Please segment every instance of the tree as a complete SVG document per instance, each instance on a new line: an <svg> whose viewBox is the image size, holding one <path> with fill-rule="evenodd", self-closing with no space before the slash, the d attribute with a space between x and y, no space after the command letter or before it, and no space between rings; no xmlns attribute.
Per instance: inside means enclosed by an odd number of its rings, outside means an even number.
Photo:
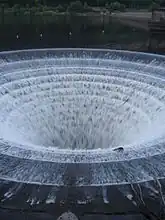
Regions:
<svg viewBox="0 0 165 220"><path fill-rule="evenodd" d="M105 6L105 5L107 1L105 0L96 0L97 7L98 6Z"/></svg>
<svg viewBox="0 0 165 220"><path fill-rule="evenodd" d="M84 7L81 1L74 1L76 2L71 2L69 6L68 7L68 11L73 12L82 12L84 8Z"/></svg>

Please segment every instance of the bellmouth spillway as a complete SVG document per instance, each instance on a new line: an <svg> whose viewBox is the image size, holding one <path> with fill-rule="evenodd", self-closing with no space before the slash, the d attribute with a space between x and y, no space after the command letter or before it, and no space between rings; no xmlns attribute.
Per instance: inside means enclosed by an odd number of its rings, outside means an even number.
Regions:
<svg viewBox="0 0 165 220"><path fill-rule="evenodd" d="M75 186L89 186L137 183L163 178L165 173L165 162L164 158L165 150L165 57L156 55L124 51L84 49L43 49L39 50L28 50L4 52L0 52L0 175L0 179L23 183L59 186L68 185L68 180L65 175L71 176L75 178L74 182Z"/></svg>

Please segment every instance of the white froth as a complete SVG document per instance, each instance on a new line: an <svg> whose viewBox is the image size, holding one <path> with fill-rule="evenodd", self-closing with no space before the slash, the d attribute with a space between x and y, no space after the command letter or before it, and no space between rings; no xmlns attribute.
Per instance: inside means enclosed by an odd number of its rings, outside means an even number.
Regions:
<svg viewBox="0 0 165 220"><path fill-rule="evenodd" d="M93 56L92 50L84 50L85 55L75 55L75 49L72 53L68 53L58 56L59 51L58 49L54 56L32 56L30 50L26 55L20 56L21 52L1 53L0 58L0 130L1 146L0 151L3 155L12 156L21 160L33 160L41 162L64 163L80 163L94 164L96 163L128 161L133 159L160 154L165 151L163 146L165 134L165 110L164 67L157 64L157 58L145 55L145 60L134 59L135 53L124 52L108 51L98 51L97 57ZM18 173L9 172L9 177L21 181L28 181L33 182L42 180L39 176L34 178L34 173L32 168L32 176L27 177L24 173L22 178ZM56 175L56 184L61 184L62 176ZM101 180L93 173L93 178L97 184ZM108 179L107 173L102 172L102 178ZM18 171L24 172L24 168L22 164ZM143 180L143 174L151 176L144 171L141 175ZM8 61L6 57L10 57Z"/></svg>

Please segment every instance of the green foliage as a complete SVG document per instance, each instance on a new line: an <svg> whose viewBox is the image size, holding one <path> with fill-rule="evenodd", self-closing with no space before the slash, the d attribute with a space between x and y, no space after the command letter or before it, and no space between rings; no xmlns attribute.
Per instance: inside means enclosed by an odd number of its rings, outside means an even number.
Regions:
<svg viewBox="0 0 165 220"><path fill-rule="evenodd" d="M92 7L90 7L87 3L86 1L84 4L84 12L92 12L92 10L93 12Z"/></svg>
<svg viewBox="0 0 165 220"><path fill-rule="evenodd" d="M158 8L160 4L163 0L86 0L85 4L83 0L71 0L66 2L66 0L60 0L54 1L52 0L52 2L49 0L18 0L17 2L20 4L16 4L11 8L13 13L18 14L20 10L20 8L21 8L28 11L31 10L35 12L41 12L52 11L59 12L59 13L68 11L71 13L81 13L95 11L100 11L108 9L110 11L115 11L113 10L120 11L125 11L126 7L142 9L143 8L147 9L147 7L150 11L153 9ZM89 2L92 6L91 8L88 4ZM97 10L96 10L95 6L98 6ZM57 5L57 3L58 2L61 4Z"/></svg>
<svg viewBox="0 0 165 220"><path fill-rule="evenodd" d="M85 2L83 8L84 6L84 11L90 11L92 9L88 6L87 2Z"/></svg>
<svg viewBox="0 0 165 220"><path fill-rule="evenodd" d="M57 12L65 12L66 8L65 10L65 6L64 8L63 6L59 4L56 8L55 8Z"/></svg>
<svg viewBox="0 0 165 220"><path fill-rule="evenodd" d="M115 3L115 1L117 1L121 4L123 4L127 6L128 7L133 7L144 8L149 7L152 3L152 1L153 1L158 4L159 4L165 0L79 0L80 1L72 0L35 0L20 0L14 1L16 0L10 0L8 4L12 7L14 3L21 5L21 7L25 7L26 4L29 4L30 7L34 6L41 7L38 5L51 6L56 6L59 4L63 6L65 4L69 5L69 7L72 7L71 4L75 5L78 5L76 6L81 7L84 3L84 1L87 1L87 3L95 7L97 6L102 7L104 7L107 2L109 6L111 3ZM73 1L75 1L74 4L73 3ZM76 1L76 4L75 3Z"/></svg>
<svg viewBox="0 0 165 220"><path fill-rule="evenodd" d="M76 2L71 2L69 6L68 7L68 11L71 12L83 12L84 11L84 7L81 1L74 1Z"/></svg>
<svg viewBox="0 0 165 220"><path fill-rule="evenodd" d="M29 16L30 15L30 11L25 11L24 14L24 16Z"/></svg>
<svg viewBox="0 0 165 220"><path fill-rule="evenodd" d="M44 12L44 6L40 4L38 6L38 10L42 12L43 10Z"/></svg>
<svg viewBox="0 0 165 220"><path fill-rule="evenodd" d="M105 6L106 2L108 1L104 0L96 0L97 6Z"/></svg>
<svg viewBox="0 0 165 220"><path fill-rule="evenodd" d="M111 9L114 10L120 11L120 3L118 2L113 2L115 3L111 3L110 6Z"/></svg>
<svg viewBox="0 0 165 220"><path fill-rule="evenodd" d="M19 10L21 6L19 4L15 4L12 8L14 10Z"/></svg>
<svg viewBox="0 0 165 220"><path fill-rule="evenodd" d="M109 4L107 2L106 5L106 9L110 10L111 11L116 11L114 10L119 11L123 11L121 12L125 11L125 7L126 8L124 4L120 4L122 3L115 1L117 2L113 2Z"/></svg>
<svg viewBox="0 0 165 220"><path fill-rule="evenodd" d="M42 14L42 16L52 16L56 15L56 12L54 11L44 11Z"/></svg>
<svg viewBox="0 0 165 220"><path fill-rule="evenodd" d="M154 3L157 3L155 4L159 5L164 1L162 0L154 0L153 4Z"/></svg>
<svg viewBox="0 0 165 220"><path fill-rule="evenodd" d="M11 10L11 12L13 12L15 16L19 15L20 10L20 6L21 5L17 4L13 6Z"/></svg>
<svg viewBox="0 0 165 220"><path fill-rule="evenodd" d="M151 11L155 9L158 9L160 6L161 5L156 2L152 2L152 3L149 7L149 11Z"/></svg>
<svg viewBox="0 0 165 220"><path fill-rule="evenodd" d="M50 15L54 13L55 12L60 12L58 13L66 12L68 10L71 14L71 12L75 12L79 13L88 12L92 11L92 8L85 2L84 4L80 1L71 2L69 6L66 4L62 5L60 4L57 6L52 7L40 4L39 1L34 2L36 3L35 5L31 6L28 4L26 4L23 8L21 5L17 4L13 6L14 7L7 9L9 10L7 11L12 10L10 11L16 15L20 14L20 11L23 10L24 14L28 14L29 10L30 12L31 10L32 14L43 14L38 12L43 12L45 14ZM28 11L27 12L27 13L24 12Z"/></svg>
<svg viewBox="0 0 165 220"><path fill-rule="evenodd" d="M67 10L72 13L73 12L79 13L88 12L92 11L92 8L88 6L88 5L85 1L84 6L81 1L74 1L76 2L71 2L70 5L69 5Z"/></svg>
<svg viewBox="0 0 165 220"><path fill-rule="evenodd" d="M126 10L126 6L124 4L120 4L120 11L123 12Z"/></svg>

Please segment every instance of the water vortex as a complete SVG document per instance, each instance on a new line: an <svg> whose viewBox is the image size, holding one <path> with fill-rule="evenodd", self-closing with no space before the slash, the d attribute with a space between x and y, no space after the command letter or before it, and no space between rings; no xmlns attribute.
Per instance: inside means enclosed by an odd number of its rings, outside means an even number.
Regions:
<svg viewBox="0 0 165 220"><path fill-rule="evenodd" d="M108 185L141 182L164 177L165 162L163 159L165 151L165 68L164 64L165 58L162 56L123 51L79 49L43 49L41 50L32 50L1 52L0 57L0 174L1 180L9 180L17 182L32 183L47 185L67 185L68 181L65 176L74 177L74 185Z"/></svg>

